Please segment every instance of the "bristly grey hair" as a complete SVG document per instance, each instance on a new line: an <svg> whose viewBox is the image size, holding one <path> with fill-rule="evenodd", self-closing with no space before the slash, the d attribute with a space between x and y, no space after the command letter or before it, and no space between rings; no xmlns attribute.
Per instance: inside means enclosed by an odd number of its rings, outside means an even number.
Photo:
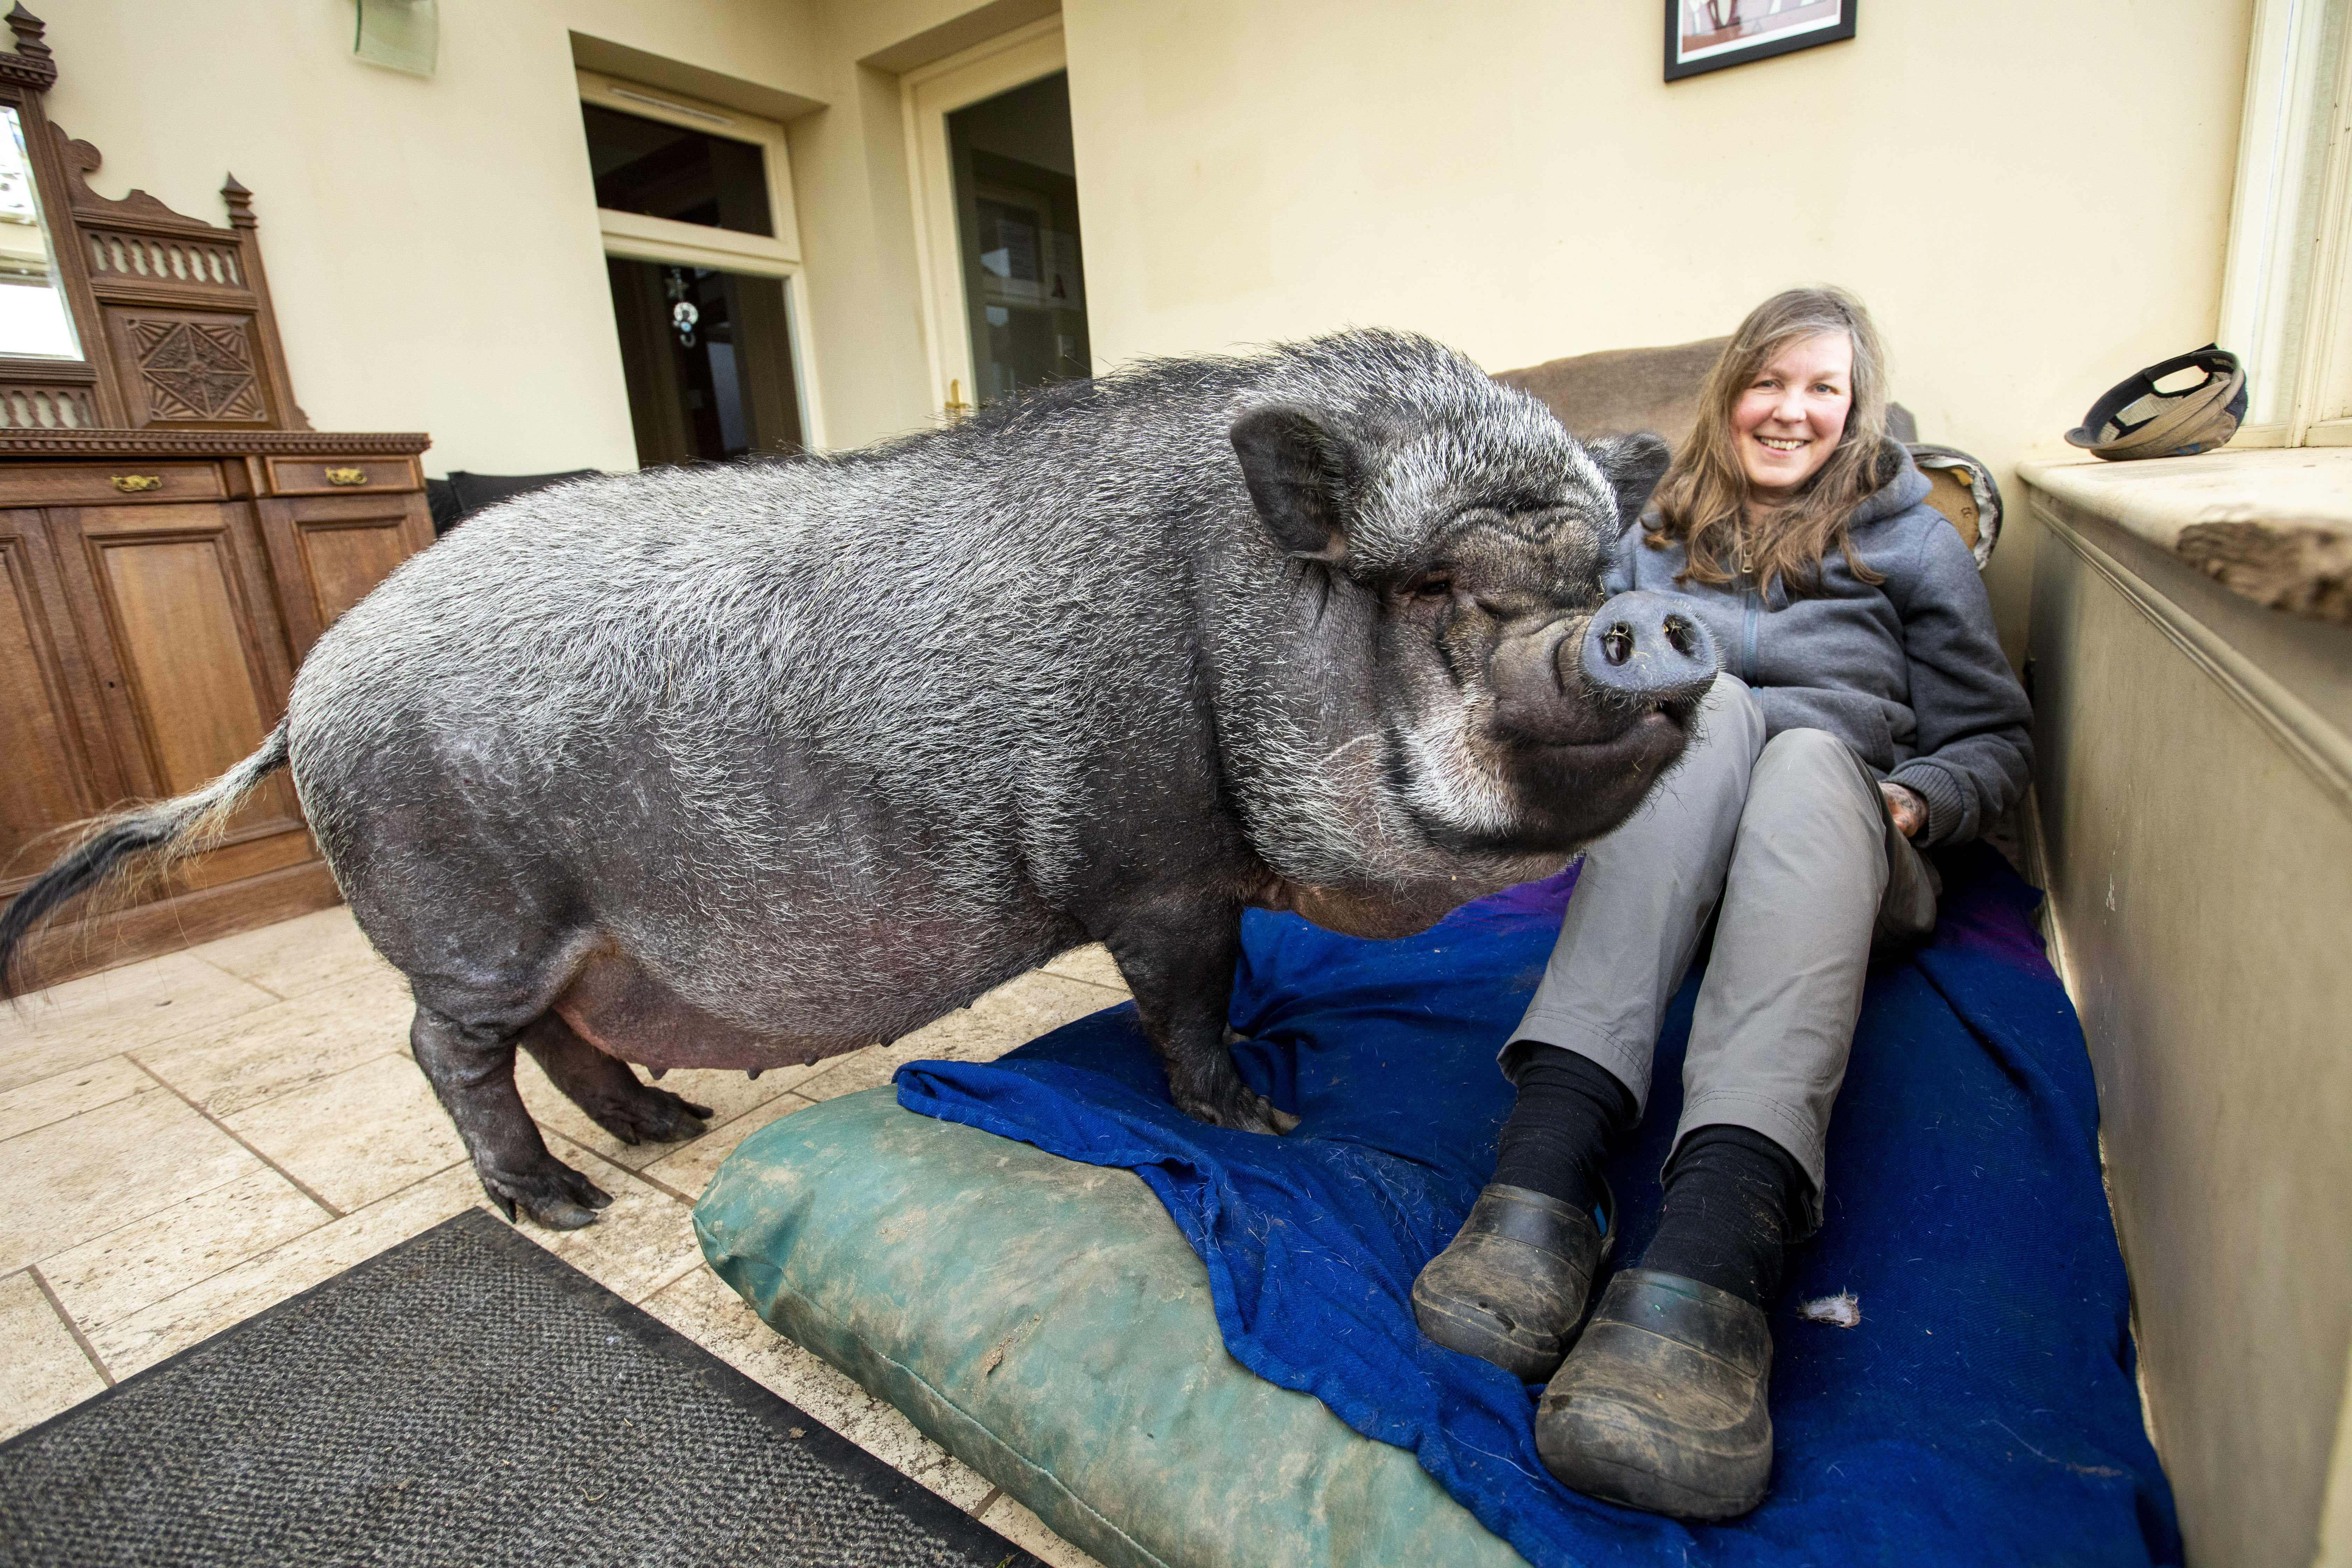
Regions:
<svg viewBox="0 0 2352 1568"><path fill-rule="evenodd" d="M607 1194L550 1154L511 1086L516 1049L616 1137L690 1134L703 1113L621 1064L777 1067L898 1037L1068 947L1099 939L1114 952L1180 1109L1220 1126L1276 1132L1294 1120L1242 1082L1223 1039L1243 907L1286 908L1364 936L1415 931L1476 894L1547 871L1633 809L1678 752L1695 685L1664 683L1654 700L1594 684L1585 638L1604 602L1607 553L1665 458L1654 437L1582 448L1539 405L1440 345L1400 332L1354 331L1239 358L1163 361L1026 395L951 427L851 455L583 479L497 507L404 565L321 637L298 675L285 721L256 755L203 792L107 819L0 917L0 970L34 920L117 871L185 852L276 767L290 766L309 819L362 928L412 984L412 1047L497 1204L562 1227L588 1223Z"/></svg>
<svg viewBox="0 0 2352 1568"><path fill-rule="evenodd" d="M1541 866L1512 860L1472 867L1428 843L1403 795L1489 818L1500 808L1473 769L1448 787L1416 771L1366 697L1358 648L1335 656L1311 615L1293 614L1307 569L1276 552L1249 505L1226 432L1238 410L1272 399L1316 405L1365 451L1349 570L1368 576L1406 569L1453 499L1609 504L1608 480L1540 405L1427 339L1365 330L1241 358L1152 362L989 408L957 426L844 457L657 471L556 486L484 514L409 563L324 636L298 676L289 718L294 771L315 831L364 919L384 900L361 885L374 871L442 883L431 847L489 837L522 904L604 903L591 889L618 874L645 889L631 910L597 910L704 1007L741 1018L793 985L834 990L850 955L780 931L871 928L883 917L979 958L1003 910L1061 909L1091 869L1087 826L1111 812L1150 812L1155 782L1208 763L1264 865L1291 882L1380 889L1432 878L1504 881ZM382 819L409 801L418 864L392 867ZM457 962L419 922L419 963ZM886 989L905 979L895 963L873 976ZM982 962L983 980L1024 960Z"/></svg>

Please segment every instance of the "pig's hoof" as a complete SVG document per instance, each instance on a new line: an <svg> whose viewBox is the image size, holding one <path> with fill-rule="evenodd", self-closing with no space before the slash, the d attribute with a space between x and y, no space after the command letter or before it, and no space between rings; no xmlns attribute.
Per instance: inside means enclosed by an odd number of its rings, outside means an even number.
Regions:
<svg viewBox="0 0 2352 1568"><path fill-rule="evenodd" d="M519 1209L543 1227L557 1230L577 1230L595 1221L595 1212L610 1205L614 1198L580 1173L549 1156L541 1169L524 1176L483 1176L484 1190L510 1224L516 1221Z"/></svg>
<svg viewBox="0 0 2352 1568"><path fill-rule="evenodd" d="M625 1099L599 1099L595 1104L583 1103L582 1107L597 1123L625 1144L635 1145L643 1142L682 1142L697 1138L708 1130L708 1121L714 1113L709 1107L695 1104L668 1090L640 1084L638 1095Z"/></svg>
<svg viewBox="0 0 2352 1568"><path fill-rule="evenodd" d="M1270 1101L1249 1091L1235 1078L1213 1100L1205 1099L1198 1105L1179 1100L1180 1107L1196 1119L1233 1129L1278 1135L1289 1132L1299 1124L1299 1117L1274 1107ZM1253 1039L1229 1025L1224 1029L1224 1043L1228 1048Z"/></svg>
<svg viewBox="0 0 2352 1568"><path fill-rule="evenodd" d="M1270 1100L1245 1089L1236 1081L1229 1092L1215 1099L1177 1095L1177 1107L1196 1120L1232 1130L1276 1135L1286 1132L1298 1126L1299 1117L1276 1108Z"/></svg>

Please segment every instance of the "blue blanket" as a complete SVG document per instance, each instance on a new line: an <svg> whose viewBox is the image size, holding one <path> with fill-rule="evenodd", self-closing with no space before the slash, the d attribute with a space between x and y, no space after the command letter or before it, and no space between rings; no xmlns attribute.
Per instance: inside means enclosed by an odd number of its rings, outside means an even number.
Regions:
<svg viewBox="0 0 2352 1568"><path fill-rule="evenodd" d="M1589 1500L1549 1479L1532 1444L1535 1386L1421 1338L1408 1306L1412 1278L1451 1237L1492 1168L1510 1092L1492 1059L1542 973L1574 873L1470 904L1420 938L1381 943L1332 935L1293 917L1252 912L1231 1013L1244 1077L1304 1120L1281 1140L1204 1127L1176 1111L1129 1005L1080 1020L990 1064L914 1062L898 1076L900 1103L1085 1162L1137 1170L1205 1261L1225 1346L1259 1376L1316 1395L1360 1434L1404 1447L1477 1518L1534 1563L2178 1563L2182 1558L2168 1489L2141 1426L2126 1322L2128 1291L2097 1168L2095 1090L2075 1016L2028 922L2039 896L1980 847L1946 857L1946 910L1932 945L1873 977L1830 1137L1827 1222L1819 1239L1796 1249L1775 1331L1773 1492L1756 1513L1727 1526L1689 1526ZM1625 1257L1635 1257L1656 1222L1658 1171L1676 1115L1695 977L1670 1012L1644 1125L1613 1166ZM1839 1290L1858 1295L1861 1324L1847 1330L1801 1320L1798 1303Z"/></svg>

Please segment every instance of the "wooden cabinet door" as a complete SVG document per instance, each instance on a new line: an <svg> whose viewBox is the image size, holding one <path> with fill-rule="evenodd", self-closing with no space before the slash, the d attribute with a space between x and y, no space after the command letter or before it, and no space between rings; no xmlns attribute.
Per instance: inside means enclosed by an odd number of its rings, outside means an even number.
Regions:
<svg viewBox="0 0 2352 1568"><path fill-rule="evenodd" d="M284 636L271 603L252 512L245 502L92 506L47 514L110 729L131 795L142 798L171 797L203 786L256 750L282 714L290 675ZM175 877L173 892L205 887L294 864L314 856L290 787L282 773L257 792L233 821L223 846Z"/></svg>
<svg viewBox="0 0 2352 1568"><path fill-rule="evenodd" d="M430 513L421 491L270 499L258 504L285 609L289 631L298 662L334 620L362 598L404 560L434 542Z"/></svg>
<svg viewBox="0 0 2352 1568"><path fill-rule="evenodd" d="M41 511L0 510L0 755L7 760L0 768L0 900L13 896L47 864L42 840L71 823L92 815L121 793L120 776L104 747L103 719L71 626Z"/></svg>

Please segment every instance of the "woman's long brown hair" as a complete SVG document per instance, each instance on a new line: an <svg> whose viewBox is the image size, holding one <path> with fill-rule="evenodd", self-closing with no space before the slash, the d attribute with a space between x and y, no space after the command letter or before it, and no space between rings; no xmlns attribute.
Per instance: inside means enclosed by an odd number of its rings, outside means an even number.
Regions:
<svg viewBox="0 0 2352 1568"><path fill-rule="evenodd" d="M1681 542L1688 555L1677 580L1721 585L1748 575L1769 597L1776 580L1796 595L1819 589L1821 565L1832 547L1841 550L1853 574L1869 584L1884 580L1856 559L1847 524L1857 506L1892 479L1898 458L1885 433L1887 402L1883 346L1864 306L1843 289L1823 287L1784 290L1756 308L1741 324L1704 383L1696 427L1675 457L1655 494L1657 511L1644 540L1654 549ZM1850 408L1842 439L1823 466L1785 504L1753 506L1731 421L1732 408L1770 360L1788 344L1833 331L1846 333L1853 346Z"/></svg>

